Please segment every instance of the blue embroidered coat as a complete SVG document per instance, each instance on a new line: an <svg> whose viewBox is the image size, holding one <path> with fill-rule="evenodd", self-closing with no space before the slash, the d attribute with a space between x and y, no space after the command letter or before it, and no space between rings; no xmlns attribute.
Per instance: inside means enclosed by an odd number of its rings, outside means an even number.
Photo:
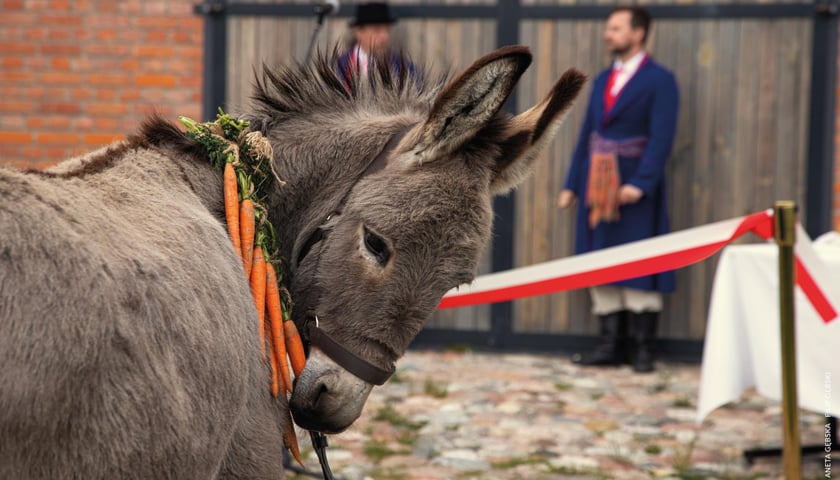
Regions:
<svg viewBox="0 0 840 480"><path fill-rule="evenodd" d="M606 248L670 232L665 183L665 165L672 149L678 115L679 94L675 78L671 72L648 58L624 86L610 111L605 113L604 94L611 69L606 69L596 77L583 123L564 187L573 191L578 199L576 210L574 250L576 254ZM620 220L616 222L601 222L593 230L588 223L589 209L586 204L590 136L594 131L609 139L617 140L646 136L648 140L641 158L618 157L621 184L632 184L644 192L643 196L637 203L620 206ZM614 283L618 286L667 293L675 290L675 274L670 271L659 274L641 277Z"/></svg>

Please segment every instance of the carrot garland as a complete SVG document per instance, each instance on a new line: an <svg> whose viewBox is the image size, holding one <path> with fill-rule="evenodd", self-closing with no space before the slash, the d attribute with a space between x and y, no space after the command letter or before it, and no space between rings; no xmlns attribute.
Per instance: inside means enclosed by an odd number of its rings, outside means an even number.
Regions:
<svg viewBox="0 0 840 480"><path fill-rule="evenodd" d="M302 461L293 422L291 418L290 411L286 409L286 418L289 428L285 429L283 437L285 447L289 449L290 452L295 459L302 467L304 466Z"/></svg>
<svg viewBox="0 0 840 480"><path fill-rule="evenodd" d="M281 387L284 392L292 393L292 384L290 376L288 363L286 359L287 355L284 336L284 331L282 325L283 321L281 299L275 270L273 265L268 263L266 267L266 303L271 334L274 347L274 358L271 359L272 363L277 365L280 379Z"/></svg>
<svg viewBox="0 0 840 480"><path fill-rule="evenodd" d="M283 322L286 348L291 363L295 378L299 377L305 365L306 359L301 338L294 322L289 319Z"/></svg>
<svg viewBox="0 0 840 480"><path fill-rule="evenodd" d="M256 224L255 226L254 204L248 197L241 202L239 216L241 244L242 257L244 261L244 269L246 277L250 278L253 266L255 233Z"/></svg>
<svg viewBox="0 0 840 480"><path fill-rule="evenodd" d="M228 232L231 238L234 248L242 263L243 257L239 233L240 229L240 215L237 188L236 174L232 163L226 162L224 168L223 178L224 192L224 203Z"/></svg>
<svg viewBox="0 0 840 480"><path fill-rule="evenodd" d="M291 375L289 371L289 360L296 378L301 374L305 364L302 342L289 314L292 304L288 291L281 286L282 274L275 244L276 235L265 208L268 186L276 181L279 186L286 184L271 172L270 162L273 155L270 143L258 132L248 132L248 122L234 119L220 109L215 122L199 123L185 117L178 118L187 129L186 134L205 147L212 165L223 172L224 204L228 233L242 265L251 289L258 318L257 330L263 359L268 362L271 376L269 389L272 396L284 395L292 391ZM284 444L299 463L303 466L290 410L284 409L289 426L283 433Z"/></svg>

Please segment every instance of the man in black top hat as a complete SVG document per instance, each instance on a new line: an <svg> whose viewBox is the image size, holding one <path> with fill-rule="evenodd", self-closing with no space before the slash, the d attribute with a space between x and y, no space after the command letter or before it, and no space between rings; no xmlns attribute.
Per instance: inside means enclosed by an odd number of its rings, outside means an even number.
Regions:
<svg viewBox="0 0 840 480"><path fill-rule="evenodd" d="M395 68L399 68L400 63L397 55L389 50L391 27L397 22L397 18L393 15L387 3L379 2L357 4L355 17L350 24L354 38L354 45L338 58L338 68L344 78L349 80L351 72L358 71L363 76L367 76L367 70L373 59L382 58L387 59ZM413 71L413 67L408 63L406 67Z"/></svg>

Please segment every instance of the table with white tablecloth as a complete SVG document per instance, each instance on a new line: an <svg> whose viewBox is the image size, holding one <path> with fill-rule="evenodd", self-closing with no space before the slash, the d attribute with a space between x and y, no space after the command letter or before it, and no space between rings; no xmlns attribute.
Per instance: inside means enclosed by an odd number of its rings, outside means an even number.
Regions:
<svg viewBox="0 0 840 480"><path fill-rule="evenodd" d="M724 249L719 260L710 302L701 373L697 414L697 420L701 421L716 408L739 399L746 388L756 387L758 394L781 401L782 395L779 297L778 247L773 243L750 245L732 245ZM801 408L829 416L840 417L840 318L825 323L798 287L795 293L795 312L798 400ZM822 281L825 293L837 304L837 288L840 284L840 245L835 241L811 244L824 269Z"/></svg>

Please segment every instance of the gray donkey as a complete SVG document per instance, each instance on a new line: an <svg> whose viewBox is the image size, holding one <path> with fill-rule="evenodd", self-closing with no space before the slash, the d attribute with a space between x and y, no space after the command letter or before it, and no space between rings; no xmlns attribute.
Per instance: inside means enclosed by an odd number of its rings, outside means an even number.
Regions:
<svg viewBox="0 0 840 480"><path fill-rule="evenodd" d="M0 479L229 478L281 478L286 400L269 395L269 370L260 354L256 313L241 266L225 231L221 174L212 168L203 149L171 124L155 116L128 140L41 172L0 169ZM453 81L426 82L407 68L379 62L368 77L336 74L333 57L273 73L266 68L258 80L253 110L243 116L272 142L274 172L287 183L274 187L268 211L277 231L298 327L328 339L312 345L309 359L289 402L296 424L328 434L346 429L360 414L374 383L320 346L330 343L373 371L390 371L446 291L471 280L492 228L491 198L521 183L541 147L551 139L563 113L581 89L585 76L574 70L567 71L542 103L513 118L498 112L532 58L526 47L506 47L481 58Z"/></svg>

